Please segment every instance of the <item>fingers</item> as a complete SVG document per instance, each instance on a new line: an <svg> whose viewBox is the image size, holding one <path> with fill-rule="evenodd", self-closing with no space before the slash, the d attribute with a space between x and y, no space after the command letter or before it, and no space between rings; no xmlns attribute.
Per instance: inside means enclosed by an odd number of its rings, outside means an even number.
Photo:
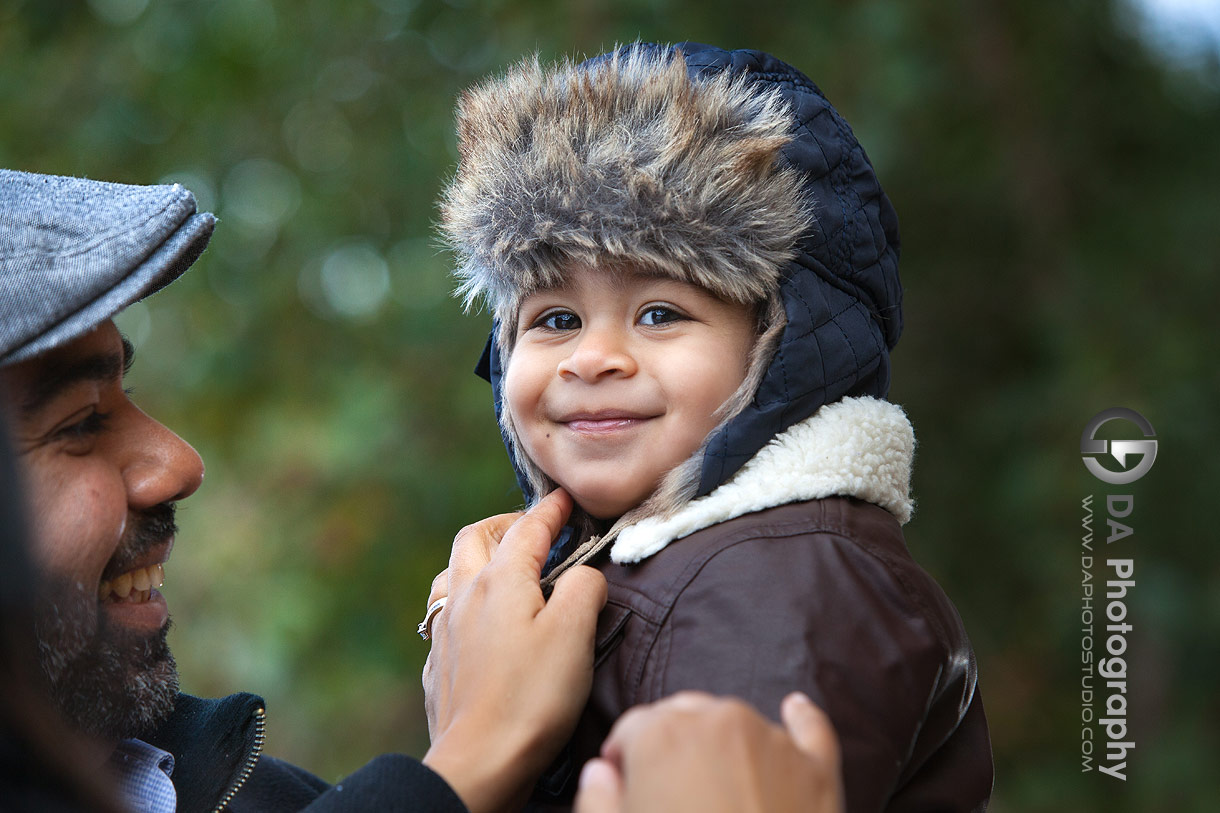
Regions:
<svg viewBox="0 0 1220 813"><path fill-rule="evenodd" d="M574 813L620 813L623 808L623 793L622 782L617 770L606 760L595 758L586 763L580 775L578 791L575 800Z"/></svg>
<svg viewBox="0 0 1220 813"><path fill-rule="evenodd" d="M601 751L602 766L591 762L582 773L580 791L587 800L577 813L601 813L622 808L733 813L742 810L793 811L813 810L842 813L844 809L837 740L826 716L803 695L793 693L781 705L781 714L788 729L787 733L740 699L684 691L647 706L631 709L615 723Z"/></svg>
<svg viewBox="0 0 1220 813"><path fill-rule="evenodd" d="M837 736L827 715L801 692L793 692L784 698L781 704L781 717L789 734L798 747L805 753L819 761L824 762L833 774L838 774L840 762L840 750Z"/></svg>
<svg viewBox="0 0 1220 813"><path fill-rule="evenodd" d="M684 690L676 693L655 704L677 711L681 710L695 712L705 711L708 707L727 702L738 702L731 698L721 698L706 692L694 690Z"/></svg>
<svg viewBox="0 0 1220 813"><path fill-rule="evenodd" d="M449 570L447 568L439 573L433 580L426 606L430 606L442 597L446 597L449 593Z"/></svg>
<svg viewBox="0 0 1220 813"><path fill-rule="evenodd" d="M491 517L463 528L455 537L447 570L440 575L448 575L445 586L438 584L440 576L433 583L429 604L444 595L451 595L463 589L495 558L511 566L523 566L528 578L538 579L552 543L560 532L572 508L572 499L561 489L555 489L526 513L503 514Z"/></svg>
<svg viewBox="0 0 1220 813"><path fill-rule="evenodd" d="M457 585L465 585L490 562L493 554L503 537L517 519L522 516L518 512L494 516L468 526L459 531L454 540L448 567L448 589L452 593Z"/></svg>
<svg viewBox="0 0 1220 813"><path fill-rule="evenodd" d="M622 765L624 749L648 736L666 736L672 728L663 721L671 721L682 715L700 716L719 701L713 696L702 691L682 691L654 703L631 708L615 722L601 749L601 757L616 765Z"/></svg>
<svg viewBox="0 0 1220 813"><path fill-rule="evenodd" d="M551 613L559 617L561 623L568 625L573 623L571 619L576 618L586 622L591 641L595 632L597 616L606 603L608 590L605 576L595 568L582 565L570 569L563 573L557 581L548 604Z"/></svg>
<svg viewBox="0 0 1220 813"><path fill-rule="evenodd" d="M559 534L572 508L572 499L563 489L554 489L515 522L507 532L495 555L509 562L532 570L533 579L537 580L540 576L552 543Z"/></svg>

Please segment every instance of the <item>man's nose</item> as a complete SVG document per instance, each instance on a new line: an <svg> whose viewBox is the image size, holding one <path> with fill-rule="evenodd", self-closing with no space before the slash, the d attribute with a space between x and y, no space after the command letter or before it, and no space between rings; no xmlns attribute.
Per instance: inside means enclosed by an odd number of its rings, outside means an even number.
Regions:
<svg viewBox="0 0 1220 813"><path fill-rule="evenodd" d="M609 377L634 375L639 368L629 346L629 337L620 329L614 326L584 326L571 353L560 362L557 372L561 377L576 378L589 383Z"/></svg>
<svg viewBox="0 0 1220 813"><path fill-rule="evenodd" d="M123 475L128 494L129 506L134 509L148 508L159 504L183 499L195 492L201 483L204 475L203 461L191 446L162 424L141 413L142 420L137 422L131 431L138 436L132 443L131 452L123 468Z"/></svg>

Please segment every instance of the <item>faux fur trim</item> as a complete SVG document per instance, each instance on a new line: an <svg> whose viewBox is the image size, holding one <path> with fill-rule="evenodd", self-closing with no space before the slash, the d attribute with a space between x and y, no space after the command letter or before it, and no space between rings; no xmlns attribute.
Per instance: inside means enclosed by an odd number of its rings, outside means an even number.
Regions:
<svg viewBox="0 0 1220 813"><path fill-rule="evenodd" d="M519 299L536 290L561 284L573 265L641 267L697 284L732 302L761 302L776 289L781 269L793 255L795 243L812 221L797 171L779 161L780 151L790 139L794 116L776 88L762 92L742 74L691 80L681 53L639 46L622 49L602 60L578 65L569 61L544 69L535 58L463 94L457 109L459 168L442 197L442 233L459 258L460 292L467 306L486 298L506 330L513 330Z"/></svg>
<svg viewBox="0 0 1220 813"><path fill-rule="evenodd" d="M732 479L704 497L689 502L670 516L652 516L619 531L611 546L611 561L622 564L638 562L660 551L671 542L702 529L753 512L785 504L833 496L850 496L871 502L891 512L903 525L910 519L914 506L908 492L915 441L912 426L900 406L871 397L845 398L821 408L816 414L786 430L757 453Z"/></svg>

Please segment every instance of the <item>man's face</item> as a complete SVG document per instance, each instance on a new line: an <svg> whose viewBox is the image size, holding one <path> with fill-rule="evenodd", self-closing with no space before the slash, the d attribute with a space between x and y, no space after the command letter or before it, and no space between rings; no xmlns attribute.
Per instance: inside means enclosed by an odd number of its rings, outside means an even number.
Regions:
<svg viewBox="0 0 1220 813"><path fill-rule="evenodd" d="M0 370L17 454L30 506L34 558L43 579L46 594L38 609L39 652L55 697L71 722L83 731L114 739L130 736L164 718L171 710L177 687L176 669L165 641L169 621L166 602L159 592L162 568L174 543L173 503L192 494L203 479L202 461L189 445L138 409L122 386L122 376L130 361L130 348L109 320L83 337L40 356Z"/></svg>

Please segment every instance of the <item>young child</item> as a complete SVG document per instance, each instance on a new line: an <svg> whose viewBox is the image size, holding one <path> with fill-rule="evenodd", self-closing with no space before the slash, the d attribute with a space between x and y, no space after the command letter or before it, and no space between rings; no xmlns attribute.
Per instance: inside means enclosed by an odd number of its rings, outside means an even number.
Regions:
<svg viewBox="0 0 1220 813"><path fill-rule="evenodd" d="M840 736L849 811L975 810L984 808L993 782L990 749L972 651L954 606L908 554L900 528L913 510L908 491L914 439L903 410L887 402L889 354L901 330L897 218L849 127L806 76L770 55L686 43L672 48L638 43L583 63L544 68L532 61L465 93L458 106L460 166L443 199L443 231L458 255L466 304L483 297L493 309L494 324L481 372L492 381L502 432L528 501L562 485L578 503L568 533L555 544L548 582L572 563L591 563L607 575L610 598L599 622L592 697L566 754L537 786L536 803L570 804L577 771L598 749L614 720L629 708L688 688L740 696L773 718L787 692L802 689L828 712Z"/></svg>

